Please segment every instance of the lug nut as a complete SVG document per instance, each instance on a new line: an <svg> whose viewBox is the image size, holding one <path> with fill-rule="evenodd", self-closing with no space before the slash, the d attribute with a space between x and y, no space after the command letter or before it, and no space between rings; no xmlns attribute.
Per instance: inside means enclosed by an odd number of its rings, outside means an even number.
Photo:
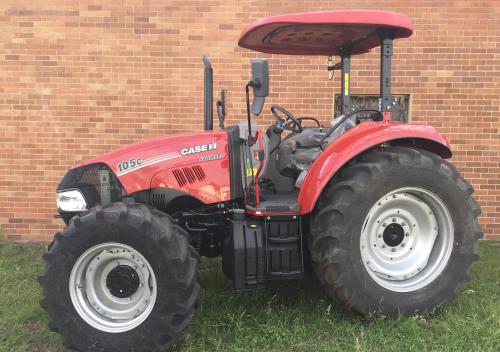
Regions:
<svg viewBox="0 0 500 352"><path fill-rule="evenodd" d="M401 247L405 247L405 243L403 243L402 242Z"/></svg>
<svg viewBox="0 0 500 352"><path fill-rule="evenodd" d="M392 248L392 252L396 252L396 248Z"/></svg>
<svg viewBox="0 0 500 352"><path fill-rule="evenodd" d="M397 219L396 218L392 218L392 222L394 222L395 223Z"/></svg>
<svg viewBox="0 0 500 352"><path fill-rule="evenodd" d="M382 248L386 248L386 245L384 244L383 243Z"/></svg>
<svg viewBox="0 0 500 352"><path fill-rule="evenodd" d="M402 227L406 226L406 223L405 222L402 222L401 226L404 226Z"/></svg>
<svg viewBox="0 0 500 352"><path fill-rule="evenodd" d="M405 236L408 237L409 237L409 233L405 233Z"/></svg>
<svg viewBox="0 0 500 352"><path fill-rule="evenodd" d="M385 223L383 223L382 226L385 227L388 225Z"/></svg>
<svg viewBox="0 0 500 352"><path fill-rule="evenodd" d="M381 238L382 236L382 234L378 234L378 238Z"/></svg>

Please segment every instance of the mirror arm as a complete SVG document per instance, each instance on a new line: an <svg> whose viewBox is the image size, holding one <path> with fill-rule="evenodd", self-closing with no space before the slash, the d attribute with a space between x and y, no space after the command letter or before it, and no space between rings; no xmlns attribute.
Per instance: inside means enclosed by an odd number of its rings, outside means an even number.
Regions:
<svg viewBox="0 0 500 352"><path fill-rule="evenodd" d="M245 87L246 97L247 120L248 120L248 145L251 146L253 145L253 141L251 127L251 122L250 105L249 98L250 100L249 93L249 87L253 87L254 85L254 81L250 80L246 85Z"/></svg>

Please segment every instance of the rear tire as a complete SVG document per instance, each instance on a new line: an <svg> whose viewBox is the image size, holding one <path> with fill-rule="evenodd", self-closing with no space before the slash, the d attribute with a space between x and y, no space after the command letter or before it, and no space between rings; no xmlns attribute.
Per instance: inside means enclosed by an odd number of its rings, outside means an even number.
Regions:
<svg viewBox="0 0 500 352"><path fill-rule="evenodd" d="M456 296L455 292L459 284L469 280L468 271L471 264L480 258L475 249L475 243L483 234L477 220L481 209L471 196L473 189L460 175L454 166L431 153L421 150L395 147L366 153L348 164L330 182L323 192L312 215L311 228L308 242L314 268L317 275L330 297L340 302L350 309L367 316L379 314L391 316L399 312L405 315L422 314L433 310Z"/></svg>
<svg viewBox="0 0 500 352"><path fill-rule="evenodd" d="M44 257L46 265L43 275L38 278L43 288L44 296L40 303L48 311L50 328L63 334L65 346L82 351L160 351L166 346L170 346L178 339L189 324L194 314L201 286L198 264L199 258L194 249L189 245L187 233L173 222L168 215L142 204L117 203L104 209L99 206L80 216L73 218L68 227L61 233L57 233Z"/></svg>

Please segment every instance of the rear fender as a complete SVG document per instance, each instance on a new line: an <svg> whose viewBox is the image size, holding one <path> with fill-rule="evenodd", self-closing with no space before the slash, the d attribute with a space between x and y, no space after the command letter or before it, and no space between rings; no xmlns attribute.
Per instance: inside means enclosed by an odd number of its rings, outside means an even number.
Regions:
<svg viewBox="0 0 500 352"><path fill-rule="evenodd" d="M443 158L450 158L452 154L448 141L432 127L428 125L404 124L391 121L389 122L366 122L358 125L330 143L314 162L310 168L299 192L298 201L301 207L301 215L312 211L321 193L329 181L342 166L358 155L368 150L386 143L394 145L424 149L434 153Z"/></svg>

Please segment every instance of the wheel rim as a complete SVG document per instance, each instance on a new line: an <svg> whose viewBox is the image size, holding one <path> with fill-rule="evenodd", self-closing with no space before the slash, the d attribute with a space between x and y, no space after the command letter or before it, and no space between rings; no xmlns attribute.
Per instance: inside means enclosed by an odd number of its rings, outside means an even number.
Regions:
<svg viewBox="0 0 500 352"><path fill-rule="evenodd" d="M155 275L148 261L138 252L131 247L120 243L109 242L97 245L84 252L75 263L70 274L69 287L70 296L74 307L82 319L94 328L105 332L118 333L130 330L141 324L150 315L156 300L157 288Z"/></svg>
<svg viewBox="0 0 500 352"><path fill-rule="evenodd" d="M391 192L382 197L373 205L365 219L360 238L360 250L363 263L370 276L381 286L392 291L401 292L408 292L420 289L430 284L441 274L449 260L453 246L454 236L453 221L445 204L434 194L422 188L410 187L404 187Z"/></svg>

